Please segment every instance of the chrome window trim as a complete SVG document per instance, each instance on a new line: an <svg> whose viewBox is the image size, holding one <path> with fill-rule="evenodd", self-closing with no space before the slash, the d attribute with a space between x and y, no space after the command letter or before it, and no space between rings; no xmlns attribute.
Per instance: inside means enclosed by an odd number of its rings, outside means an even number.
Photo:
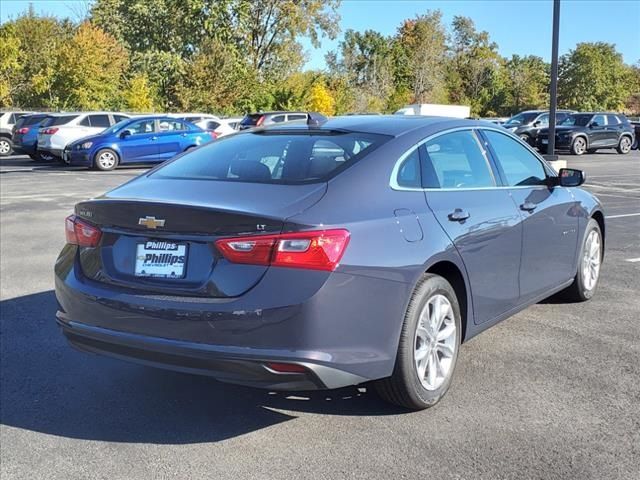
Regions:
<svg viewBox="0 0 640 480"><path fill-rule="evenodd" d="M548 164L544 158L528 144L521 140L518 136L514 135L506 129L487 126L465 126L463 127L455 127L435 133L426 137L411 147L400 156L394 165L391 174L389 184L392 190L399 191L428 192L435 191L463 191L486 190L504 189L545 188L549 188L545 185L511 186L498 185L491 187L474 187L452 188L424 188L404 187L399 185L397 181L398 175L402 164L411 153L427 142L442 135L459 131L472 130L484 155L488 162L486 145L483 145L475 130L483 130L494 131L508 136L513 140L521 144L535 156L542 164L543 168L549 177L557 177L557 172ZM491 167L491 173L493 177L493 170Z"/></svg>

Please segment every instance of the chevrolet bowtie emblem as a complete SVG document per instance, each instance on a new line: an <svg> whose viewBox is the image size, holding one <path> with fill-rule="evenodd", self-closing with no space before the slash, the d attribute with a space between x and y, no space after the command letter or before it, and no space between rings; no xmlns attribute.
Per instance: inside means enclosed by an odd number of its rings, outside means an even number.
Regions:
<svg viewBox="0 0 640 480"><path fill-rule="evenodd" d="M162 227L166 224L164 219L157 219L153 216L145 216L147 217L139 218L138 225L142 225L145 226L150 229L155 229L158 227Z"/></svg>

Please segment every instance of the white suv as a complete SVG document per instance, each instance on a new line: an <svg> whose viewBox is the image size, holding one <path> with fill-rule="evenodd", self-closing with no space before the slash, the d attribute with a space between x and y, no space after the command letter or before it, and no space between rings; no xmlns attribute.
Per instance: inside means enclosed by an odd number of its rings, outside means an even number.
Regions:
<svg viewBox="0 0 640 480"><path fill-rule="evenodd" d="M68 144L84 137L97 134L108 128L112 125L130 117L126 114L121 113L103 112L85 112L83 113L63 113L51 115L55 118L49 122L47 126L39 129L37 143L37 148L40 155L44 157L51 156L61 158L64 149Z"/></svg>
<svg viewBox="0 0 640 480"><path fill-rule="evenodd" d="M203 129L214 133L215 139L235 132L235 128L229 124L228 120L210 114L192 113L184 113L182 114L169 114L169 116L183 120L193 124Z"/></svg>
<svg viewBox="0 0 640 480"><path fill-rule="evenodd" d="M32 113L33 112L17 111L8 111L6 112L0 112L0 157L7 156L13 152L12 133L12 127L20 116Z"/></svg>

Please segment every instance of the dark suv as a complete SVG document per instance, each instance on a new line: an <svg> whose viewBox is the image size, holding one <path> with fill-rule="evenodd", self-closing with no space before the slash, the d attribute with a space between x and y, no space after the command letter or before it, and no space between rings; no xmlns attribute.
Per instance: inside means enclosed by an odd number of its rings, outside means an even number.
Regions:
<svg viewBox="0 0 640 480"><path fill-rule="evenodd" d="M245 116L239 124L238 129L242 130L255 127L266 126L275 124L297 122L304 123L308 118L308 112L302 112L272 111L274 112L263 112L248 114Z"/></svg>
<svg viewBox="0 0 640 480"><path fill-rule="evenodd" d="M502 126L516 135L531 146L535 146L537 137L540 130L548 127L549 121L549 110L530 110L524 111L508 119ZM556 122L557 124L565 120L571 114L576 112L570 110L557 110L556 115Z"/></svg>
<svg viewBox="0 0 640 480"><path fill-rule="evenodd" d="M600 148L614 148L621 154L626 154L630 152L635 138L634 128L623 114L602 112L592 112L590 113L578 113L570 115L556 127L555 146L557 150L568 150L575 155L581 155L586 152L593 153ZM544 128L538 132L537 146L542 152L546 152L548 143L548 129Z"/></svg>

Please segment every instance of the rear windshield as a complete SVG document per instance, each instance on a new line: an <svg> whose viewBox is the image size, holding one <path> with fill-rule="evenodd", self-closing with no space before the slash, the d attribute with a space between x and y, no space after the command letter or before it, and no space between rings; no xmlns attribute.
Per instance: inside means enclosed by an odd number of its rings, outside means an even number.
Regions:
<svg viewBox="0 0 640 480"><path fill-rule="evenodd" d="M391 137L387 136L354 132L308 132L255 132L238 134L215 141L182 156L162 167L152 174L157 177L285 184L311 183L326 180L368 154Z"/></svg>
<svg viewBox="0 0 640 480"><path fill-rule="evenodd" d="M41 121L46 117L42 115L30 115L32 116L23 117L19 118L17 122L16 123L16 127L28 126L33 125L40 122Z"/></svg>
<svg viewBox="0 0 640 480"><path fill-rule="evenodd" d="M52 117L47 126L52 126L63 125L70 122L71 121L78 117L78 115L66 115L62 116L58 116Z"/></svg>
<svg viewBox="0 0 640 480"><path fill-rule="evenodd" d="M240 121L240 125L245 126L251 126L256 125L259 119L262 115L263 114L250 114L246 116Z"/></svg>

